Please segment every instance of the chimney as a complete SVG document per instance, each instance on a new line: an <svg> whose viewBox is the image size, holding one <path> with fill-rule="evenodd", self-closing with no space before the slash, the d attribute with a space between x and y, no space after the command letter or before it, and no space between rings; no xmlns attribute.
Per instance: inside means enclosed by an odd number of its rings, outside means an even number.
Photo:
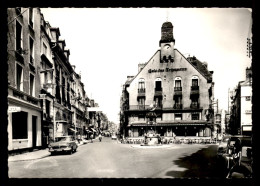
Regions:
<svg viewBox="0 0 260 186"><path fill-rule="evenodd" d="M246 80L248 81L252 81L252 68L250 67L248 68L247 66L246 71Z"/></svg>

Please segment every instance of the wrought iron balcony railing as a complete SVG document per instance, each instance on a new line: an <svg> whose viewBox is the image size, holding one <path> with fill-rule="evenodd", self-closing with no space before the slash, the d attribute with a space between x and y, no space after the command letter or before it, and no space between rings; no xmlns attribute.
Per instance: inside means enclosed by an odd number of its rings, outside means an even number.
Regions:
<svg viewBox="0 0 260 186"><path fill-rule="evenodd" d="M174 87L174 91L182 91L182 87Z"/></svg>
<svg viewBox="0 0 260 186"><path fill-rule="evenodd" d="M182 109L182 104L178 103L174 104L174 107L172 108L177 109Z"/></svg>
<svg viewBox="0 0 260 186"><path fill-rule="evenodd" d="M191 86L191 90L193 91L194 90L199 90L199 86Z"/></svg>
<svg viewBox="0 0 260 186"><path fill-rule="evenodd" d="M138 88L138 93L145 93L145 88L140 88L139 90Z"/></svg>
<svg viewBox="0 0 260 186"><path fill-rule="evenodd" d="M199 103L191 103L190 108L196 109L199 108Z"/></svg>

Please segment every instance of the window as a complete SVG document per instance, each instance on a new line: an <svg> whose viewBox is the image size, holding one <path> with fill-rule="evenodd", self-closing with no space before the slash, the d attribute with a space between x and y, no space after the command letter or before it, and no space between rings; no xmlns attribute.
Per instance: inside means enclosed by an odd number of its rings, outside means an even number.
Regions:
<svg viewBox="0 0 260 186"><path fill-rule="evenodd" d="M179 114L177 114L176 112L175 116L175 120L182 120L182 114L177 113Z"/></svg>
<svg viewBox="0 0 260 186"><path fill-rule="evenodd" d="M16 49L15 47L16 50L21 52L22 48L22 28L21 24L17 21L16 22Z"/></svg>
<svg viewBox="0 0 260 186"><path fill-rule="evenodd" d="M16 86L18 90L23 91L23 70L22 66L21 66L18 64L16 64Z"/></svg>
<svg viewBox="0 0 260 186"><path fill-rule="evenodd" d="M29 8L29 24L33 29L33 8Z"/></svg>
<svg viewBox="0 0 260 186"><path fill-rule="evenodd" d="M145 89L145 83L144 79L140 79L139 81L138 88L141 89Z"/></svg>
<svg viewBox="0 0 260 186"><path fill-rule="evenodd" d="M198 108L199 107L198 98L196 97L192 97L191 100L191 108Z"/></svg>
<svg viewBox="0 0 260 186"><path fill-rule="evenodd" d="M198 86L198 79L192 79L192 86Z"/></svg>
<svg viewBox="0 0 260 186"><path fill-rule="evenodd" d="M182 97L178 95L176 96L174 96L175 105L174 106L175 109L182 109Z"/></svg>
<svg viewBox="0 0 260 186"><path fill-rule="evenodd" d="M45 43L43 43L43 51L42 51L45 56L47 56L47 47Z"/></svg>
<svg viewBox="0 0 260 186"><path fill-rule="evenodd" d="M30 94L31 96L35 96L35 92L34 89L35 91L34 84L34 75L30 73Z"/></svg>
<svg viewBox="0 0 260 186"><path fill-rule="evenodd" d="M34 40L30 37L29 38L30 55L30 64L34 65Z"/></svg>
<svg viewBox="0 0 260 186"><path fill-rule="evenodd" d="M143 79L139 79L138 86L138 93L145 93L145 80Z"/></svg>
<svg viewBox="0 0 260 186"><path fill-rule="evenodd" d="M192 83L191 90L199 90L199 84L198 77L197 76L193 76L192 79Z"/></svg>
<svg viewBox="0 0 260 186"><path fill-rule="evenodd" d="M145 109L145 99L143 98L139 98L138 101L138 105L139 109Z"/></svg>
<svg viewBox="0 0 260 186"><path fill-rule="evenodd" d="M199 114L197 113L193 114L191 114L192 121L193 120L199 120Z"/></svg>
<svg viewBox="0 0 260 186"><path fill-rule="evenodd" d="M162 91L162 87L161 78L157 78L155 81L155 91Z"/></svg>
<svg viewBox="0 0 260 186"><path fill-rule="evenodd" d="M155 99L155 103L156 107L160 107L158 108L162 107L162 98L160 97L155 97L154 101Z"/></svg>
<svg viewBox="0 0 260 186"><path fill-rule="evenodd" d="M176 77L174 80L174 90L177 91L182 91L181 77Z"/></svg>
<svg viewBox="0 0 260 186"><path fill-rule="evenodd" d="M65 79L66 78L62 77L62 100L65 101L66 101L65 98Z"/></svg>
<svg viewBox="0 0 260 186"><path fill-rule="evenodd" d="M49 117L50 115L50 101L48 100L46 100L46 113Z"/></svg>

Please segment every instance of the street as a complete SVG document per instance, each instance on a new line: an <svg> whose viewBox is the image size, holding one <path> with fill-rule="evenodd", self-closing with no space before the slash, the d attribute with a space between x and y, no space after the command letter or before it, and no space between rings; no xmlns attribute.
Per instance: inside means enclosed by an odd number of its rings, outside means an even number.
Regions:
<svg viewBox="0 0 260 186"><path fill-rule="evenodd" d="M9 177L12 178L183 178L187 177L210 178L220 178L222 171L217 169L216 158L216 153L217 145L213 144L208 145L194 144L174 144L169 147L152 148L142 147L140 145L124 144L119 143L116 141L104 136L102 142L97 141L85 145L79 146L77 152L71 155L63 154L46 157L42 159L33 160L29 161L9 162Z"/></svg>

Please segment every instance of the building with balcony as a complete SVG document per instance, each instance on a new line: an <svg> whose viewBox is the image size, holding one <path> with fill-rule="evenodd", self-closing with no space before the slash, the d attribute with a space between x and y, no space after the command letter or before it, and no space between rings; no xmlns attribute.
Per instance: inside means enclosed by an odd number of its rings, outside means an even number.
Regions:
<svg viewBox="0 0 260 186"><path fill-rule="evenodd" d="M8 57L7 64L8 62L8 151L14 151L22 149L26 150L42 147L42 113L41 102L39 98L41 87L39 71L41 67L41 49L40 36L41 32L40 27L40 8L7 8L8 18L8 43L7 47Z"/></svg>
<svg viewBox="0 0 260 186"><path fill-rule="evenodd" d="M200 61L195 57L190 57L186 58L180 51L174 47L175 41L173 34L173 25L169 22L164 22L161 28L161 39L159 43L160 49L150 58L148 62L138 65L138 73L134 76L128 76L126 82L123 86L121 101L120 124L120 130L125 136L138 137L150 132L154 132L163 136L173 137L174 136L190 136L211 137L212 127L213 122L209 120L209 111L211 111L214 84L212 80L213 71L208 71L207 64Z"/></svg>
<svg viewBox="0 0 260 186"><path fill-rule="evenodd" d="M250 68L246 68L246 80L244 81L240 81L237 86L233 91L231 98L232 102L231 103L231 109L229 125L229 130L230 134L236 135L237 134L248 135L252 135L252 71L251 66Z"/></svg>

